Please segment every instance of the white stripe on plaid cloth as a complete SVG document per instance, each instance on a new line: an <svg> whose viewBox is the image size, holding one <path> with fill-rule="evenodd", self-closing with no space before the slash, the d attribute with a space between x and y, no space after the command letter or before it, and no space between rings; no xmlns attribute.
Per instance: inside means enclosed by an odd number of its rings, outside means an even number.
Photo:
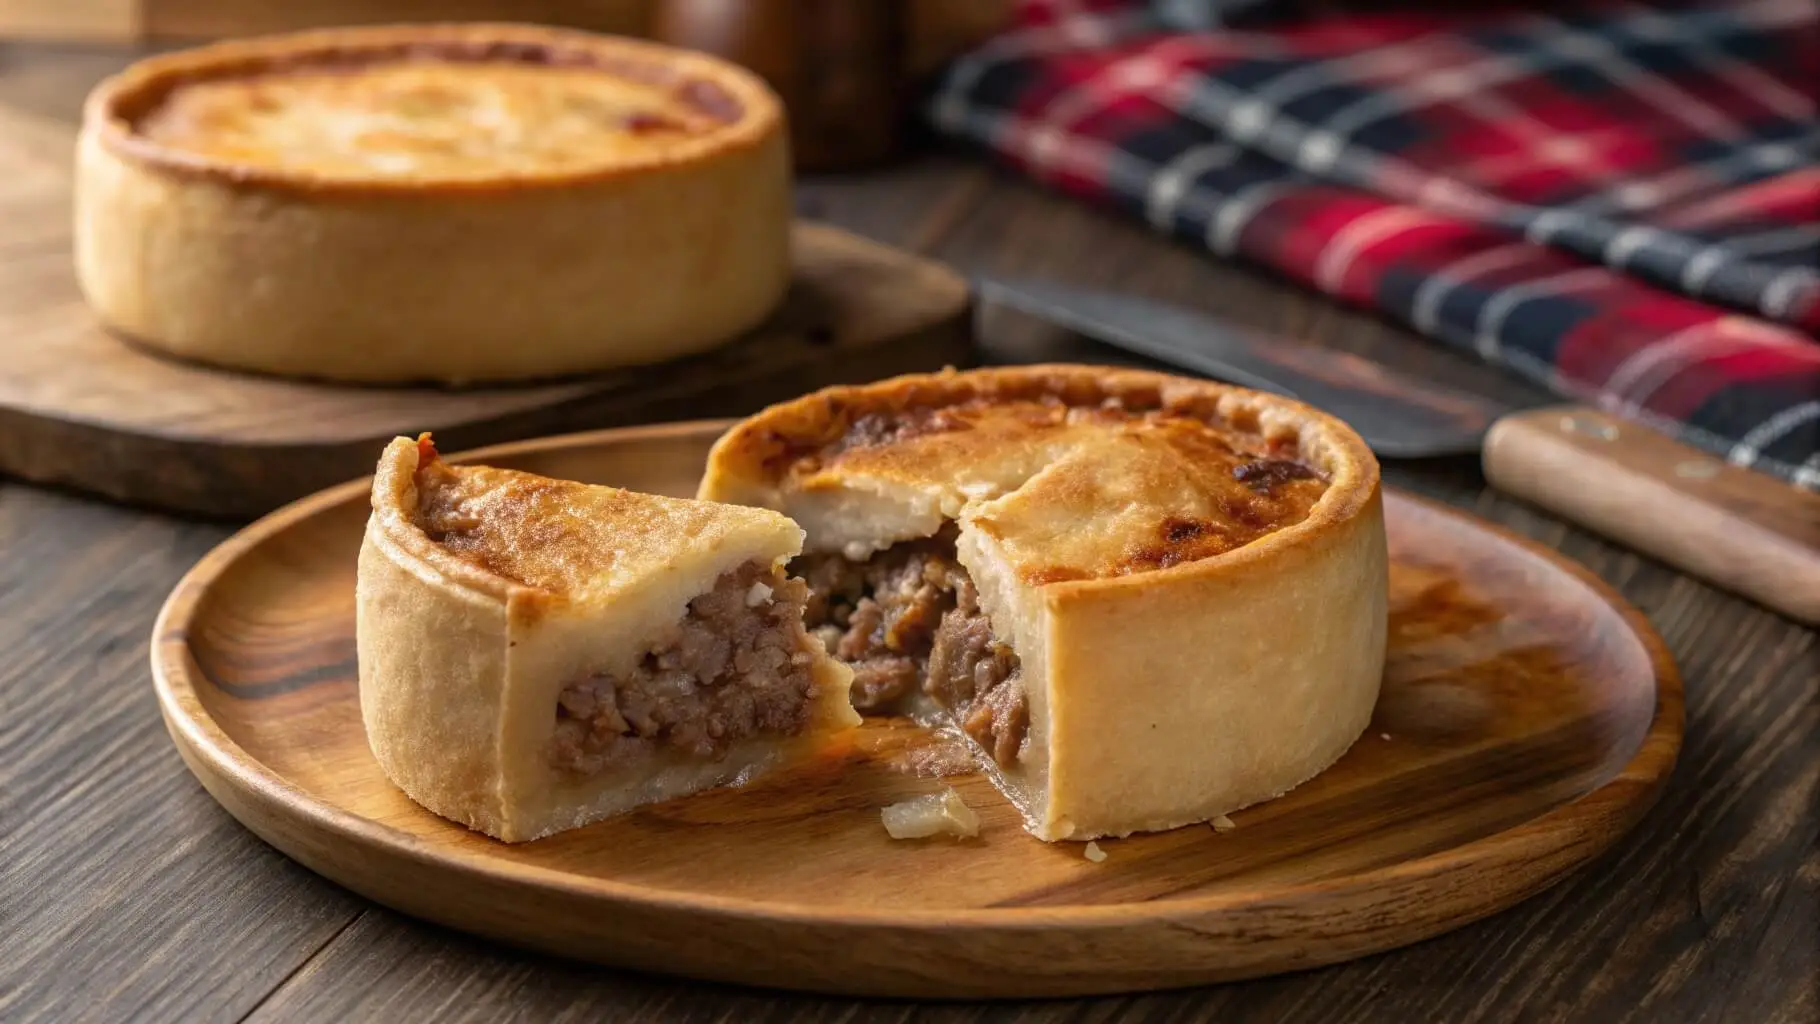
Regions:
<svg viewBox="0 0 1820 1024"><path fill-rule="evenodd" d="M1762 450L1803 423L1820 418L1820 401L1810 401L1784 410L1746 434L1730 453L1729 460L1743 466L1752 466L1759 460ZM1810 458L1805 465L1812 465L1816 460Z"/></svg>
<svg viewBox="0 0 1820 1024"><path fill-rule="evenodd" d="M1600 403L1608 408L1641 408L1656 391L1674 376L1697 363L1700 357L1718 348L1729 348L1743 344L1744 340L1725 333L1722 329L1725 320L1712 320L1697 323L1658 341L1632 354L1617 366L1607 378L1604 387L1606 394Z"/></svg>
<svg viewBox="0 0 1820 1024"><path fill-rule="evenodd" d="M1240 237L1245 226L1269 203L1283 194L1305 186L1302 182L1284 180L1255 183L1244 188L1219 205L1217 214L1208 225L1208 243L1214 252L1228 258L1237 257Z"/></svg>
<svg viewBox="0 0 1820 1024"><path fill-rule="evenodd" d="M1600 215L1621 207L1640 205L1645 199L1658 205L1680 202L1702 202L1728 195L1726 190L1742 181L1796 168L1804 163L1801 151L1820 145L1820 128L1812 128L1786 139L1741 144L1731 152L1700 163L1682 165L1654 176L1635 178L1611 189L1595 193L1562 208L1585 214ZM1708 196L1695 196L1702 189L1707 190Z"/></svg>
<svg viewBox="0 0 1820 1024"><path fill-rule="evenodd" d="M958 127L970 112L965 98L967 90L973 88L984 74L997 64L1038 54L1085 46L1105 45L1139 26L1149 24L1150 19L1140 11L1068 19L1057 24L1027 27L995 36L978 48L953 62L947 73L945 88L935 97L936 107L933 116L938 123Z"/></svg>
<svg viewBox="0 0 1820 1024"><path fill-rule="evenodd" d="M1158 15L1183 30L1203 31L1220 27L1231 17L1262 5L1268 0L1157 0Z"/></svg>
<svg viewBox="0 0 1820 1024"><path fill-rule="evenodd" d="M1146 198L1147 220L1159 230L1173 230L1175 217L1185 195L1192 201L1204 203L1206 198L1202 193L1191 190L1191 184L1195 178L1215 168L1227 166L1243 154L1243 150L1234 144L1220 142L1188 148L1162 166L1154 176ZM1211 208L1201 204L1197 209L1204 217L1211 212Z"/></svg>
<svg viewBox="0 0 1820 1024"><path fill-rule="evenodd" d="M1412 324L1422 333L1437 337L1440 327L1440 308L1448 293L1459 286L1468 283L1473 276L1506 267L1518 262L1530 254L1530 246L1523 242L1515 242L1482 250L1458 260L1442 270L1431 274L1419 285L1412 304Z"/></svg>
<svg viewBox="0 0 1820 1024"><path fill-rule="evenodd" d="M1725 247L1732 250L1747 253L1773 253L1820 246L1820 222L1767 230L1756 234L1738 236L1726 240Z"/></svg>
<svg viewBox="0 0 1820 1024"><path fill-rule="evenodd" d="M1799 466L1793 476L1793 481L1800 487L1820 490L1820 451Z"/></svg>
<svg viewBox="0 0 1820 1024"><path fill-rule="evenodd" d="M1798 298L1813 289L1820 280L1820 273L1802 267L1791 267L1781 272L1762 289L1762 305L1771 315L1779 320L1790 315Z"/></svg>
<svg viewBox="0 0 1820 1024"><path fill-rule="evenodd" d="M1603 267L1585 266L1566 270L1552 275L1501 287L1481 308L1474 338L1474 349L1487 359L1495 361L1506 355L1501 336L1506 321L1522 303L1538 299L1555 297L1605 282L1608 272Z"/></svg>
<svg viewBox="0 0 1820 1024"><path fill-rule="evenodd" d="M1317 284L1322 290L1332 293L1342 291L1346 273L1357 258L1373 244L1402 233L1418 225L1447 225L1453 222L1418 208L1391 205L1351 221L1329 238L1317 258L1313 275Z"/></svg>

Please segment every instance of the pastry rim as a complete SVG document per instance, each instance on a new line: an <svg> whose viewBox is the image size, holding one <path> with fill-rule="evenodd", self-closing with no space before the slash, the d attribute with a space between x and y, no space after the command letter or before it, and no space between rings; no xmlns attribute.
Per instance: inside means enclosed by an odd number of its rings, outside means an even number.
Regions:
<svg viewBox="0 0 1820 1024"><path fill-rule="evenodd" d="M461 195L571 188L666 172L756 147L783 131L783 104L764 81L742 67L709 55L628 37L531 24L495 22L443 22L325 28L233 39L143 58L94 86L83 103L82 131L93 136L108 153L149 170L204 181L324 195ZM188 82L224 78L291 60L363 56L396 48L497 44L513 43L666 67L709 81L729 93L740 109L735 120L659 150L614 157L583 169L503 171L463 179L426 175L330 174L302 167L276 167L231 161L160 143L141 134L123 108L154 95L148 110L172 90Z"/></svg>
<svg viewBox="0 0 1820 1024"><path fill-rule="evenodd" d="M951 366L937 372L905 375L871 383L833 386L768 408L739 422L716 441L708 457L709 476L728 474L728 468L774 485L781 479L741 448L761 432L788 444L792 429L824 420L834 403L861 398L869 409L903 410L920 407L940 407L944 403L913 400L924 395L992 398L987 392L1009 387L1035 386L1047 394L1061 394L1070 384L1096 386L1109 398L1148 386L1164 395L1200 393L1217 400L1228 395L1259 410L1270 408L1288 414L1300 440L1311 426L1318 430L1329 458L1327 488L1302 520L1272 530L1237 548L1168 566L1117 575L1025 583L1041 592L1049 604L1089 600L1143 588L1155 581L1185 582L1241 572L1290 548L1322 544L1329 532L1362 514L1381 490L1381 472L1375 456L1359 435L1340 419L1297 400L1209 380L1155 371L1068 363L1046 363L959 371Z"/></svg>
<svg viewBox="0 0 1820 1024"><path fill-rule="evenodd" d="M421 508L422 495L414 473L405 473L400 465L386 461L381 464L369 489L371 513L379 520L378 524L383 535L403 553L418 564L436 572L451 585L503 602L516 592L520 599L533 594L542 602L561 599L556 593L493 573L461 557L430 538L410 516ZM426 440L420 436L418 468L422 467ZM413 501L404 500L408 491L415 492Z"/></svg>

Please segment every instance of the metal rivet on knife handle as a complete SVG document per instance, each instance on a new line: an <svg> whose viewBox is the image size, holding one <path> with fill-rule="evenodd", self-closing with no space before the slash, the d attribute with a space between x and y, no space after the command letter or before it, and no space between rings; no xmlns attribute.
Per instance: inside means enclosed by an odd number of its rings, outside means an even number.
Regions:
<svg viewBox="0 0 1820 1024"><path fill-rule="evenodd" d="M1561 429L1569 433L1575 433L1606 441L1616 440L1619 435L1618 429L1609 423L1582 415L1569 415L1561 418Z"/></svg>
<svg viewBox="0 0 1820 1024"><path fill-rule="evenodd" d="M1690 460L1678 463L1674 468L1674 473L1679 477L1692 480L1710 480L1719 474L1721 467L1718 462L1707 460Z"/></svg>

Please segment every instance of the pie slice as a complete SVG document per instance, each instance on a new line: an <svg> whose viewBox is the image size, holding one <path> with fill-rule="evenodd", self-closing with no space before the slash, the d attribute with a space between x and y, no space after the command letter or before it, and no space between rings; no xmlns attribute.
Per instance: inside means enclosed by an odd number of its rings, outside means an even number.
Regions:
<svg viewBox="0 0 1820 1024"><path fill-rule="evenodd" d="M1340 421L1296 402L1204 381L1099 367L1042 366L903 377L862 387L836 387L768 409L736 426L713 449L699 497L781 510L808 531L799 569L811 587L808 622L855 672L852 698L861 711L906 712L959 727L975 744L980 762L1042 840L1086 840L1201 822L1282 794L1332 765L1366 727L1378 694L1386 646L1387 557L1377 464L1362 440Z"/></svg>
<svg viewBox="0 0 1820 1024"><path fill-rule="evenodd" d="M530 840L707 787L739 783L859 721L848 703L850 672L803 629L807 587L781 568L801 547L803 531L777 512L643 494L481 466L453 466L440 459L428 436L392 441L378 464L358 573L357 620L361 707L371 749L386 775L419 805L509 843Z"/></svg>

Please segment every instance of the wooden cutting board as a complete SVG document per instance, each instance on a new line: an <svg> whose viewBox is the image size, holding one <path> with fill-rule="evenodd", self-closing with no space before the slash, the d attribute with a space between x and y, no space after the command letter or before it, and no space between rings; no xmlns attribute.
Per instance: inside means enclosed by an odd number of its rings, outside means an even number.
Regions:
<svg viewBox="0 0 1820 1024"><path fill-rule="evenodd" d="M703 416L737 416L819 387L973 362L967 283L942 265L823 226L800 223L795 233L796 277L788 298L770 322L721 350L677 362L531 386L468 389L348 387L248 376L173 361L126 345L100 328L76 289L70 253L70 162L73 142L69 127L0 110L0 473L76 488L115 500L210 516L251 517L326 486L370 472L381 445L392 436L432 430L451 448L594 427Z"/></svg>

